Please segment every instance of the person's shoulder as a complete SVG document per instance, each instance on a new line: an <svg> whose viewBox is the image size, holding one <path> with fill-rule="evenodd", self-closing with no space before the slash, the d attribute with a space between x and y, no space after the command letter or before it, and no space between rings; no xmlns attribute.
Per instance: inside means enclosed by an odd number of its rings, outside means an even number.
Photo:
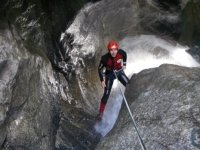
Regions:
<svg viewBox="0 0 200 150"><path fill-rule="evenodd" d="M109 53L104 54L101 58L101 60L104 64L105 63L108 61L109 57Z"/></svg>
<svg viewBox="0 0 200 150"><path fill-rule="evenodd" d="M118 52L122 52L122 53L126 51L122 49L119 49Z"/></svg>
<svg viewBox="0 0 200 150"><path fill-rule="evenodd" d="M102 59L108 58L109 57L109 53L105 53L107 54L102 55Z"/></svg>
<svg viewBox="0 0 200 150"><path fill-rule="evenodd" d="M120 49L119 48L118 53L122 54L126 54L126 51L122 50L124 49Z"/></svg>

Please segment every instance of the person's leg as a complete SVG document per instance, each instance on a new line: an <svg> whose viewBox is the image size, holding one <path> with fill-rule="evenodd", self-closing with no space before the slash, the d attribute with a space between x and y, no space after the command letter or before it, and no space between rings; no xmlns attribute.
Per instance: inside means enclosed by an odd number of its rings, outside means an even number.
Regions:
<svg viewBox="0 0 200 150"><path fill-rule="evenodd" d="M110 95L111 90L113 83L113 81L114 79L106 77L106 78L105 82L106 86L104 89L104 93L102 98L101 101L100 105L99 114L100 115L99 118L100 120L102 116L107 102Z"/></svg>
<svg viewBox="0 0 200 150"><path fill-rule="evenodd" d="M125 86L128 84L129 80L129 79L124 72L125 71L120 71L122 72L119 72L118 76L118 80Z"/></svg>

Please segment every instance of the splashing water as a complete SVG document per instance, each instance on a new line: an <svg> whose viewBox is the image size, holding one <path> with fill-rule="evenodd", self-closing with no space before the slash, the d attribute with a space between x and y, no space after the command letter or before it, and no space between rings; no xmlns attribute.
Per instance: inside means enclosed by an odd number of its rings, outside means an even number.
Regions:
<svg viewBox="0 0 200 150"><path fill-rule="evenodd" d="M126 51L128 59L127 60L127 67L125 71L125 72L129 78L135 73L137 73L145 69L157 67L161 65L162 64L175 64L180 66L193 67L199 67L200 65L193 57L185 51L189 48L185 47L178 44L173 44L157 37L152 35L140 35L142 36L128 37L124 38L120 43L120 47ZM122 101L122 97L116 81L114 81L114 82L110 97L106 106L105 110L104 115L101 122L97 123L95 126L96 131L100 133L104 136L111 130L118 116ZM123 90L125 89L124 87Z"/></svg>

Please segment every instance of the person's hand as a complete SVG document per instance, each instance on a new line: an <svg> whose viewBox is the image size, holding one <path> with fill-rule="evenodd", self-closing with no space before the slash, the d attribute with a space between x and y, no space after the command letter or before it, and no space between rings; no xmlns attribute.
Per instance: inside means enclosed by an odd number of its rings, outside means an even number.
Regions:
<svg viewBox="0 0 200 150"><path fill-rule="evenodd" d="M105 88L106 86L105 81L104 79L101 83L102 88Z"/></svg>

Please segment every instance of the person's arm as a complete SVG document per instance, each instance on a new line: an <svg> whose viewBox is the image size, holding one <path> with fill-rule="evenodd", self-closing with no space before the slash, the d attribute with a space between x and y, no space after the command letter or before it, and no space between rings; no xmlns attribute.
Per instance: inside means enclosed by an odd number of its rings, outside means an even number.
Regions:
<svg viewBox="0 0 200 150"><path fill-rule="evenodd" d="M105 66L103 62L102 58L101 58L98 68L98 70L100 81L104 81L105 79L105 74L104 70Z"/></svg>
<svg viewBox="0 0 200 150"><path fill-rule="evenodd" d="M127 54L124 50L120 49L119 52L123 57L123 67L126 67L127 55Z"/></svg>
<svg viewBox="0 0 200 150"><path fill-rule="evenodd" d="M105 80L105 74L104 70L105 66L103 62L102 57L101 60L99 64L98 70L99 76L101 83L102 88L105 88L106 87Z"/></svg>

